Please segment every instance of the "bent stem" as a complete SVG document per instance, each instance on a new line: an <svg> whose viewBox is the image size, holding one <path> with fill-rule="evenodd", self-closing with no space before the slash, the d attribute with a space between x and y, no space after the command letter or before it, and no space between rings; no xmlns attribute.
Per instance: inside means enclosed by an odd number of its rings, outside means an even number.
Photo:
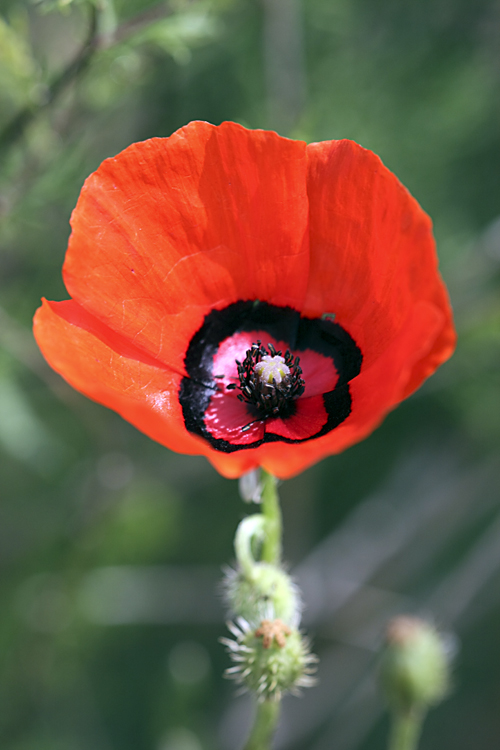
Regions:
<svg viewBox="0 0 500 750"><path fill-rule="evenodd" d="M270 750L272 741L279 717L280 705L280 700L267 699L257 704L257 709L254 724L249 738L243 750Z"/></svg>
<svg viewBox="0 0 500 750"><path fill-rule="evenodd" d="M401 711L393 713L391 733L388 750L417 750L418 743L421 731L423 719L423 715L422 711L414 709L406 712Z"/></svg>
<svg viewBox="0 0 500 750"><path fill-rule="evenodd" d="M265 537L263 543L261 558L263 562L279 565L281 560L282 517L277 489L277 479L271 474L262 469L262 513L265 519Z"/></svg>

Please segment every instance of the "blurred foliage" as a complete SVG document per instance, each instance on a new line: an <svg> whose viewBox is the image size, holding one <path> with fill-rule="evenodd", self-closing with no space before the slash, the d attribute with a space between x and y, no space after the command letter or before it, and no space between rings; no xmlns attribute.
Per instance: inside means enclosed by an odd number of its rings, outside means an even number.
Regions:
<svg viewBox="0 0 500 750"><path fill-rule="evenodd" d="M60 273L69 231L68 220L85 177L105 158L139 139L168 135L191 119L232 120L310 140L348 137L376 151L434 218L443 275L449 286L460 336L457 354L418 393L394 412L370 439L339 456L331 458L283 486L286 556L302 576L316 652L323 656L319 688L287 705L277 747L298 750L383 749L387 730L373 686L371 661L386 618L401 609L435 616L438 625L457 633L462 642L452 695L428 721L421 748L441 747L488 750L498 745L500 574L498 515L498 453L500 445L500 11L494 0L423 0L417 3L388 0L170 0L158 3L145 0L2 0L0 9L0 547L2 619L0 625L0 735L4 750L224 750L236 747L248 721L247 703L232 703L232 689L219 678L227 660L216 639L225 631L216 586L220 566L231 559L233 531L245 511L235 485L217 476L204 459L169 454L110 412L76 394L46 367L31 338L30 321L42 295L54 300L66 297ZM315 609L311 575L323 571L321 607ZM331 546L337 565L324 563Z"/></svg>

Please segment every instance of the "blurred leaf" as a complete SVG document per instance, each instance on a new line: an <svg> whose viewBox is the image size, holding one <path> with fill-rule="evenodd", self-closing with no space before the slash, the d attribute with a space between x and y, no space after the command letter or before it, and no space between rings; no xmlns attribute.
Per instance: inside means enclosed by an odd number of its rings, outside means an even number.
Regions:
<svg viewBox="0 0 500 750"><path fill-rule="evenodd" d="M175 549L179 531L179 504L174 495L165 488L150 481L133 480L118 501L102 519L101 523L91 530L82 543L86 555L91 555L93 565L138 564L167 559Z"/></svg>
<svg viewBox="0 0 500 750"><path fill-rule="evenodd" d="M24 18L18 14L16 27L0 16L0 105L1 119L5 120L18 108L29 102L34 103L43 96L43 88L40 84L38 66L33 57L28 38L28 29Z"/></svg>
<svg viewBox="0 0 500 750"><path fill-rule="evenodd" d="M14 381L4 374L0 379L0 413L2 417L0 421L0 442L5 450L18 460L25 463L43 475L50 474L60 463L65 456L66 450L62 444L48 430L35 414L24 395Z"/></svg>

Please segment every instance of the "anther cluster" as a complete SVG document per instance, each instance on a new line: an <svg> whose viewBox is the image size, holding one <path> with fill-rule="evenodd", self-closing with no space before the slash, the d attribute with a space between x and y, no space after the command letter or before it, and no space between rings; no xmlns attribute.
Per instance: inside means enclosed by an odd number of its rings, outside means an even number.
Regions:
<svg viewBox="0 0 500 750"><path fill-rule="evenodd" d="M293 401L303 394L305 387L305 382L302 377L302 370L299 365L300 357L294 357L288 349L283 356L281 349L278 352L272 344L268 344L267 349L258 340L247 352L243 362L236 361L238 371L239 385L233 384L228 386L228 389L240 388L238 399L251 407L256 417L263 419L273 416L285 417L291 415L293 408Z"/></svg>

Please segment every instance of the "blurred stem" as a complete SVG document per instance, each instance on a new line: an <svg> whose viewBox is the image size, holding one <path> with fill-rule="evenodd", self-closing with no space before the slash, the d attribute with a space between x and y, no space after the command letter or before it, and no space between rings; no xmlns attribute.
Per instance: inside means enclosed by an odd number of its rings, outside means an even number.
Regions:
<svg viewBox="0 0 500 750"><path fill-rule="evenodd" d="M402 711L393 713L391 732L388 750L417 750L418 742L420 736L423 719L423 715L422 711L414 709L406 712Z"/></svg>
<svg viewBox="0 0 500 750"><path fill-rule="evenodd" d="M265 537L263 543L261 558L263 562L267 562L273 564L279 564L281 560L282 517L277 489L277 479L271 474L262 469L262 513L265 519Z"/></svg>
<svg viewBox="0 0 500 750"><path fill-rule="evenodd" d="M90 2L89 7L90 15L89 28L86 40L79 52L69 65L58 75L48 87L43 101L37 105L29 105L16 115L0 134L0 152L13 145L22 137L26 129L39 114L53 104L66 87L80 75L87 67L98 45L98 29L99 11L96 4Z"/></svg>
<svg viewBox="0 0 500 750"><path fill-rule="evenodd" d="M278 721L280 708L280 701L276 700L266 700L257 704L257 710L254 724L249 738L243 750L270 750L272 741Z"/></svg>
<svg viewBox="0 0 500 750"><path fill-rule="evenodd" d="M296 124L304 110L306 95L303 35L302 4L301 0L262 0L263 16L263 38L265 73L270 125L281 133L288 134Z"/></svg>

